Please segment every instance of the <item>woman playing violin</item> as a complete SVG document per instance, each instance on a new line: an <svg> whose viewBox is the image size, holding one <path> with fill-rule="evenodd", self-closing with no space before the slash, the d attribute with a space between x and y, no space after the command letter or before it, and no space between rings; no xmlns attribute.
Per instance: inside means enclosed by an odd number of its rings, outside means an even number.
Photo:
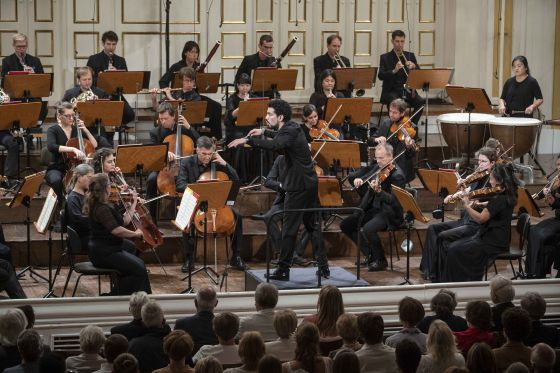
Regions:
<svg viewBox="0 0 560 373"><path fill-rule="evenodd" d="M95 172L90 165L84 163L74 167L72 178L69 184L66 200L66 205L64 210L65 216L65 220L68 226L74 229L80 238L82 244L81 248L83 253L87 253L88 244L90 235L89 218L83 214L83 208L84 200L89 188L91 178Z"/></svg>
<svg viewBox="0 0 560 373"><path fill-rule="evenodd" d="M319 120L317 111L316 107L312 104L308 104L303 107L303 116L304 122L302 125L306 138L309 143L316 139L338 140L340 136L340 132L337 130L330 127L326 129L327 124L324 119Z"/></svg>
<svg viewBox="0 0 560 373"><path fill-rule="evenodd" d="M517 190L518 182L513 172L513 165L496 165L492 170L489 177L489 182L492 188L502 190L490 199L485 208L480 212L474 209L472 202L468 197L463 197L463 204L467 213L474 221L480 225L479 231L470 236L455 241L449 245L445 262L443 277L443 282L481 281L488 260L494 256L509 250L511 231L511 218L517 199Z"/></svg>

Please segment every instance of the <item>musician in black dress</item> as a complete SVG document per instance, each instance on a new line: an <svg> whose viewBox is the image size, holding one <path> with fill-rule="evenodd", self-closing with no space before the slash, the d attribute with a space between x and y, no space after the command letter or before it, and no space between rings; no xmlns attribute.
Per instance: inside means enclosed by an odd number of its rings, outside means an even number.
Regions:
<svg viewBox="0 0 560 373"><path fill-rule="evenodd" d="M276 58L272 55L273 45L274 43L271 35L265 34L260 37L257 53L245 56L242 61L235 75L235 82L238 82L242 74L247 74L250 78L254 69L266 67L275 67L282 68L280 63L275 64ZM273 92L271 91L262 92L262 88L254 86L253 91L256 96L273 98Z"/></svg>
<svg viewBox="0 0 560 373"><path fill-rule="evenodd" d="M499 113L509 116L529 117L533 117L533 113L543 102L543 96L539 85L536 79L531 76L528 64L526 57L521 55L515 57L512 62L512 69L514 76L508 79L505 83L503 87L499 102Z"/></svg>
<svg viewBox="0 0 560 373"><path fill-rule="evenodd" d="M111 70L121 70L126 71L128 70L126 60L122 57L115 54L116 47L119 39L116 33L112 31L105 31L102 36L103 50L96 54L89 56L87 64L93 70L94 76L94 84L96 84L97 77L100 72Z"/></svg>
<svg viewBox="0 0 560 373"><path fill-rule="evenodd" d="M228 197L228 201L235 201L239 185L239 178L234 168L229 165L215 150L215 146L211 139L205 136L201 136L197 141L196 154L188 157L181 160L179 173L176 180L176 188L177 192L184 192L188 185L197 182L201 174L211 171L214 164L215 171L220 171L225 172L233 183L232 188ZM238 210L232 207L235 218L235 230L231 237L231 243L232 255L230 259L230 266L238 270L244 271L247 267L240 256L240 250L242 246L243 232L242 217ZM193 224L189 233L183 233L183 245L185 258L185 262L182 268L183 272L189 272L189 265L193 266L194 242L195 237Z"/></svg>
<svg viewBox="0 0 560 373"><path fill-rule="evenodd" d="M317 84L315 88L315 92L310 96L309 103L313 104L316 107L319 118L322 119L324 118L325 105L326 105L328 98L342 98L345 96L343 94L335 90L336 84L336 74L334 70L328 69L322 72L319 77Z"/></svg>
<svg viewBox="0 0 560 373"><path fill-rule="evenodd" d="M409 90L404 86L408 78L408 73L410 70L419 69L414 53L404 50L405 38L405 33L401 30L395 30L392 34L392 40L393 50L381 55L379 67L378 78L383 81L381 99L382 103L388 105L396 98L402 98L412 107L415 112L424 104L425 100L414 90ZM411 120L417 125L419 120L422 115L422 110Z"/></svg>
<svg viewBox="0 0 560 373"><path fill-rule="evenodd" d="M473 235L452 242L449 246L442 281L447 282L478 281L482 279L486 265L491 257L509 251L511 232L511 223L512 215L517 199L517 188L518 182L513 172L513 166L509 164L494 165L489 177L489 182L492 188L501 187L502 191L489 199L487 204L481 212L476 211L468 197L463 197L463 203L466 211L474 221L480 225L480 229Z"/></svg>
<svg viewBox="0 0 560 373"><path fill-rule="evenodd" d="M268 126L279 130L266 129L268 130L254 129L249 133L249 138L236 139L227 146L234 147L246 144L264 149L284 152L287 167L283 188L286 192L284 203L284 210L296 209L315 208L317 204L318 188L318 181L311 156L310 150L301 126L291 120L292 111L290 106L286 101L277 99L269 102L266 118ZM281 251L278 267L268 278L285 281L289 279L289 275L298 229L303 220L306 230L312 233L312 241L315 249L320 275L324 277L330 276L322 235L320 228L316 229L318 222L318 214L309 212L286 212L283 216ZM263 134L272 140L260 138Z"/></svg>
<svg viewBox="0 0 560 373"><path fill-rule="evenodd" d="M68 168L67 163L62 153L74 153L77 158L81 160L85 160L86 154L76 148L66 146L67 142L72 138L76 137L77 133L74 125L75 119L75 115L73 105L68 102L62 102L57 108L57 125L50 126L47 132L47 147L52 156L52 160L47 169L45 180L47 184L52 188L57 195L59 201L63 201L64 196L63 191L63 180ZM97 146L97 141L81 120L77 120L77 125L82 129L83 138L89 140L95 149Z"/></svg>
<svg viewBox="0 0 560 373"><path fill-rule="evenodd" d="M317 86L321 73L327 69L332 70L338 68L350 68L351 66L350 60L346 57L339 55L342 42L341 36L337 34L333 34L327 37L327 52L324 54L314 58L313 62L314 68L314 85Z"/></svg>
<svg viewBox="0 0 560 373"><path fill-rule="evenodd" d="M405 177L403 172L393 159L393 147L388 143L376 146L375 153L376 163L361 169L352 175L354 187L359 188L368 183L369 187L360 201L359 207L365 211L361 223L363 228L359 248L365 256L364 265L369 265L369 271L381 271L386 269L388 265L385 254L378 232L386 230L390 226L401 226L403 219L403 211L397 199L392 192L391 185L405 188ZM341 231L358 244L358 235L359 231L358 222L359 217L356 213L342 220L340 225ZM387 178L381 182L372 176L384 167L388 167L391 162L394 167Z"/></svg>
<svg viewBox="0 0 560 373"><path fill-rule="evenodd" d="M94 169L89 165L85 163L78 165L74 168L72 178L69 183L64 210L66 216L64 216L66 225L71 228L77 233L81 240L81 253L87 253L90 234L89 219L83 212L84 200L90 184L91 178L94 174ZM77 255L77 252L72 253Z"/></svg>
<svg viewBox="0 0 560 373"><path fill-rule="evenodd" d="M531 226L529 233L527 254L526 267L528 277L543 278L549 273L551 264L554 260L554 255L549 255L555 251L555 247L558 241L557 237L560 233L560 177L557 176L539 192L532 196L535 199L544 199L554 212L554 217L542 220L537 224ZM560 155L556 161L556 172L560 172Z"/></svg>
<svg viewBox="0 0 560 373"><path fill-rule="evenodd" d="M314 104L307 104L303 106L302 112L304 121L301 125L307 140L310 144L313 140L310 134L310 129L316 126L319 120L317 109Z"/></svg>
<svg viewBox="0 0 560 373"><path fill-rule="evenodd" d="M116 294L111 295L128 295L138 291L144 291L151 294L151 287L144 261L129 252L135 250L135 244L128 239L141 239L143 235L142 229L131 230L125 227L132 222L132 215L135 210L138 196L136 192L132 191L132 203L123 214L117 211L109 201L109 195L111 191L111 185L106 174L102 173L92 176L89 192L86 197L84 207L84 212L90 219L91 236L88 248L88 254L91 261L96 267L115 269L120 272Z"/></svg>

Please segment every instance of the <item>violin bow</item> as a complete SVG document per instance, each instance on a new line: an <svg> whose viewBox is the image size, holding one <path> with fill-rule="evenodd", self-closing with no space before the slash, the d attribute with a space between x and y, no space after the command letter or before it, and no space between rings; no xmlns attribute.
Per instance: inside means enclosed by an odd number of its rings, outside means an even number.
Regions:
<svg viewBox="0 0 560 373"><path fill-rule="evenodd" d="M368 182L374 177L375 177L391 164L399 158L404 154L405 154L407 150L406 149L404 150L396 156L391 159L387 164L380 168L375 172L363 180L364 184L366 182Z"/></svg>
<svg viewBox="0 0 560 373"><path fill-rule="evenodd" d="M387 141L392 138L395 134L399 132L402 127L411 121L413 117L417 115L423 109L425 105L423 105L414 113L410 116L408 120L403 123L386 139Z"/></svg>
<svg viewBox="0 0 560 373"><path fill-rule="evenodd" d="M320 134L315 140L317 140L321 138L321 137L329 127L331 123L334 119L340 110L342 106L342 103L335 112L333 116L332 116L330 120ZM327 142L328 141L323 141L323 143L319 148L312 158L312 161L315 161L316 158L319 154ZM341 140L336 139L339 141Z"/></svg>

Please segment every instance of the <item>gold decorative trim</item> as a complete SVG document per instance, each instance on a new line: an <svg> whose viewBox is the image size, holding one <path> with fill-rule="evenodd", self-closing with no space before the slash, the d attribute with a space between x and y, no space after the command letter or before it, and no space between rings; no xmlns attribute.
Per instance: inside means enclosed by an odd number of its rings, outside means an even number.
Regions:
<svg viewBox="0 0 560 373"><path fill-rule="evenodd" d="M423 6L423 2L427 0L419 0L419 23L435 23L436 21L436 0L431 0L432 2L432 9L433 7L432 14L433 18L429 19L422 19Z"/></svg>
<svg viewBox="0 0 560 373"><path fill-rule="evenodd" d="M95 24L99 24L99 7L100 3L99 0L94 0L96 1L95 8L95 17L93 23L92 20L91 19L84 21L80 20L80 21L77 20L76 3L77 0L73 0L73 23L76 24L89 24L94 23Z"/></svg>
<svg viewBox="0 0 560 373"><path fill-rule="evenodd" d="M371 30L356 30L354 33L354 56L371 56L372 54L372 35L373 31ZM358 46L358 35L360 34L368 34L368 53L356 53L358 49L357 44Z"/></svg>
<svg viewBox="0 0 560 373"><path fill-rule="evenodd" d="M301 76L301 79L302 85L298 86L296 82L296 85L295 90L305 90L305 76L306 70L305 68L306 64L304 63L293 63L287 65L287 68L294 68L299 70L298 74L298 77ZM300 76L299 72L302 72Z"/></svg>
<svg viewBox="0 0 560 373"><path fill-rule="evenodd" d="M74 59L88 59L90 55L80 55L78 51L79 51L77 44L77 36L80 35L94 36L96 40L96 46L93 51L95 54L100 47L100 39L99 32L93 32L75 31L73 35L74 46L75 56L74 54Z"/></svg>
<svg viewBox="0 0 560 373"><path fill-rule="evenodd" d="M3 13L0 8L0 22L17 22L19 21L18 12L18 4L17 0L13 0L13 1L15 8L15 19L3 19L2 17L2 13Z"/></svg>
<svg viewBox="0 0 560 373"><path fill-rule="evenodd" d="M421 56L435 56L436 51L435 38L435 31L433 30L423 30L418 32L419 47L418 51L418 55ZM432 36L432 53L424 53L422 45L422 35L426 35L424 34L431 34Z"/></svg>
<svg viewBox="0 0 560 373"><path fill-rule="evenodd" d="M144 32L130 31L128 32L122 32L121 35L121 42L120 42L122 50L122 58L126 58L125 52L125 48L126 36L131 35L152 35L156 36L161 37L165 35L165 33L155 32L150 32L148 31ZM169 36L178 35L184 36L187 35L191 35L194 37L188 40L193 40L200 44L200 32L170 32ZM180 49L182 50L182 45Z"/></svg>
<svg viewBox="0 0 560 373"><path fill-rule="evenodd" d="M288 10L288 22L291 23L305 23L307 18L307 3L306 1L302 1L301 3L297 0L288 0L288 5L289 3ZM292 12L292 2L295 2L295 6L298 7L300 3L301 4L303 4L303 18L301 19L297 19L291 18Z"/></svg>
<svg viewBox="0 0 560 373"><path fill-rule="evenodd" d="M269 23L273 22L274 6L274 5L272 0L268 0L269 2L270 10L269 15L269 19L260 19L256 18L256 23ZM263 0L256 0L256 10L255 14L257 18L259 14L259 5L261 1L265 1Z"/></svg>
<svg viewBox="0 0 560 373"><path fill-rule="evenodd" d="M421 63L417 64L423 69L433 69L435 68L435 64L434 63L430 63L420 64Z"/></svg>
<svg viewBox="0 0 560 373"><path fill-rule="evenodd" d="M221 0L220 16L221 20L221 24L245 24L247 23L247 19L246 17L247 13L246 8L246 0L241 0L243 3L243 19L242 21L232 20L226 20L225 17L225 11L224 6L225 0ZM231 5L232 0L229 0L229 1Z"/></svg>
<svg viewBox="0 0 560 373"><path fill-rule="evenodd" d="M43 69L45 73L54 73L54 65L44 64L43 65Z"/></svg>
<svg viewBox="0 0 560 373"><path fill-rule="evenodd" d="M322 23L339 23L340 21L340 1L338 0L336 0L337 4L336 9L336 19L332 19L326 20L325 17L325 9L327 0L323 0L322 3L322 15L321 20L322 18Z"/></svg>
<svg viewBox="0 0 560 373"><path fill-rule="evenodd" d="M48 19L40 19L37 17L38 13L37 4L38 4L38 0L35 0L34 3L34 21L37 22L53 22L54 18L54 12L53 8L54 8L53 0L50 0L50 18Z"/></svg>
<svg viewBox="0 0 560 373"><path fill-rule="evenodd" d="M1 36L3 34L8 34L12 35L18 32L17 30L0 30L0 53L0 57L3 57L8 56L6 55L1 55L1 54L3 50L2 39L3 39ZM14 52L12 50L12 52L8 54L8 55L10 54ZM11 38L10 39L11 41Z"/></svg>
<svg viewBox="0 0 560 373"><path fill-rule="evenodd" d="M325 30L321 32L321 47L322 53L320 54L324 54L327 52L326 47L326 40L328 37L329 36L333 34L339 35L339 31Z"/></svg>
<svg viewBox="0 0 560 373"><path fill-rule="evenodd" d="M357 68L364 67L372 67L373 65L369 63L355 63L353 67Z"/></svg>
<svg viewBox="0 0 560 373"><path fill-rule="evenodd" d="M391 3L396 0L387 0L387 23L403 23L404 21L404 13L405 5L403 0L401 0L401 16L400 20L394 20L390 19L391 15Z"/></svg>
<svg viewBox="0 0 560 373"><path fill-rule="evenodd" d="M305 29L300 31L289 31L288 34L288 38L290 42L291 42L294 36L298 36L299 39L294 46L294 48L292 48L288 54L288 56L305 56L306 54L306 33ZM302 53L297 53L292 51L295 49L298 44L302 45Z"/></svg>
<svg viewBox="0 0 560 373"><path fill-rule="evenodd" d="M552 103L558 103L560 99L560 68L558 68L560 61L560 38L556 36L554 47L554 57L553 84L553 88ZM555 35L560 35L560 5L557 1L555 23ZM555 104L551 105L552 109L552 119L560 118L560 105Z"/></svg>
<svg viewBox="0 0 560 373"><path fill-rule="evenodd" d="M493 51L492 66L493 70L492 77L492 96L495 97L499 96L499 60L500 34L500 21L499 23L501 17L499 13L500 5L500 0L494 0L494 11L493 34Z"/></svg>
<svg viewBox="0 0 560 373"><path fill-rule="evenodd" d="M274 41L274 35L273 30L264 30L260 29L262 30L255 30L255 40L258 46L258 44L259 40L262 35L266 34L270 35L273 39ZM274 43L276 42L275 40Z"/></svg>
<svg viewBox="0 0 560 373"><path fill-rule="evenodd" d="M40 57L54 57L54 41L53 30L35 30L35 56ZM49 33L50 35L50 54L40 54L38 50L38 48L39 40L38 35L42 33L45 33L43 34Z"/></svg>
<svg viewBox="0 0 560 373"><path fill-rule="evenodd" d="M367 4L369 8L369 12L363 14L369 14L369 19L367 18L362 19L358 19L358 11L360 7L359 4L362 0L355 0L354 13L354 17L355 23L369 23L373 22L373 8L372 1L370 0L364 0L366 4Z"/></svg>
<svg viewBox="0 0 560 373"><path fill-rule="evenodd" d="M222 47L220 48L221 52L221 58L224 59L238 59L243 58L246 52L246 33L244 32L223 32L222 31L221 36ZM224 37L230 35L228 36L238 35L242 35L243 41L243 48L241 49L242 55L230 55L226 56L225 53L225 48L222 46L225 45L225 39Z"/></svg>

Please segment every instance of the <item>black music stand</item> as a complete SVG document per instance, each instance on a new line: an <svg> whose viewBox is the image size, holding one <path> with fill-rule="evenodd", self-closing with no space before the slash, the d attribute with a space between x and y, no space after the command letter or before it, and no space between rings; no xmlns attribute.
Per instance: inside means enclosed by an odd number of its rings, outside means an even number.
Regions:
<svg viewBox="0 0 560 373"><path fill-rule="evenodd" d="M257 99L251 99L247 101L241 101L239 104L239 109L236 122L236 126L245 128L254 126L264 129L264 122L267 112L269 100L268 98L259 98ZM260 165L259 170L259 175L253 179L245 189L249 189L263 186L266 179L264 175L264 154L265 150L261 148L259 152Z"/></svg>
<svg viewBox="0 0 560 373"><path fill-rule="evenodd" d="M49 97L53 89L53 74L51 73L42 74L32 73L9 73L3 78L3 84L4 90L10 97L17 98L22 98L26 101L31 98L45 97Z"/></svg>
<svg viewBox="0 0 560 373"><path fill-rule="evenodd" d="M411 89L420 89L425 92L426 108L425 116L424 149L424 157L420 163L424 164L427 168L431 169L435 167L428 159L428 148L427 144L428 138L429 100L429 89L442 89L446 87L451 79L452 74L454 70L449 68L435 68L433 69L415 69L409 71L406 85Z"/></svg>
<svg viewBox="0 0 560 373"><path fill-rule="evenodd" d="M298 70L296 69L270 68L258 68L253 70L252 87L254 92L263 92L272 91L274 95L274 98L281 98L280 90L281 91L295 90Z"/></svg>
<svg viewBox="0 0 560 373"><path fill-rule="evenodd" d="M120 167L122 174L134 174L139 180L140 190L142 190L142 181L144 172L148 173L153 171L158 172L162 170L166 165L169 148L169 143L163 143L161 144L134 144L118 145L116 151L116 167Z"/></svg>
<svg viewBox="0 0 560 373"><path fill-rule="evenodd" d="M47 171L43 171L38 173L25 177L19 185L13 197L7 205L10 208L14 208L20 206L24 206L26 209L26 219L24 223L26 227L26 234L27 242L26 240L27 256L27 266L17 274L18 279L27 272L30 272L31 277L35 275L48 283L48 280L43 276L36 272L31 264L31 226L32 222L30 218L30 207L33 196L39 189Z"/></svg>
<svg viewBox="0 0 560 373"><path fill-rule="evenodd" d="M377 67L362 67L360 68L338 68L334 70L336 74L336 90L339 91L349 90L351 96L354 89L358 90L355 96L362 97L366 89L370 89L375 85L377 72ZM363 93L359 91L364 91Z"/></svg>
<svg viewBox="0 0 560 373"><path fill-rule="evenodd" d="M57 196L53 189L49 188L42 210L37 220L33 223L38 233L43 234L43 236L48 229L49 234L48 237L48 245L49 251L48 258L49 266L48 291L44 298L48 298L52 296L56 297L54 294L54 280L52 276L52 237L53 225L51 224L53 215L57 205Z"/></svg>
<svg viewBox="0 0 560 373"><path fill-rule="evenodd" d="M436 219L440 219L444 223L445 215L445 207L444 200L448 195L453 194L457 191L457 183L459 176L456 171L444 169L433 170L429 169L417 169L418 176L423 186L432 193L437 194L440 199L440 203L437 208L437 209L432 212L432 216Z"/></svg>
<svg viewBox="0 0 560 373"><path fill-rule="evenodd" d="M91 100L89 101L77 102L76 110L79 114L86 127L90 127L94 126L97 130L97 136L101 136L101 126L120 126L122 122L122 118L124 107L124 101L95 100Z"/></svg>

